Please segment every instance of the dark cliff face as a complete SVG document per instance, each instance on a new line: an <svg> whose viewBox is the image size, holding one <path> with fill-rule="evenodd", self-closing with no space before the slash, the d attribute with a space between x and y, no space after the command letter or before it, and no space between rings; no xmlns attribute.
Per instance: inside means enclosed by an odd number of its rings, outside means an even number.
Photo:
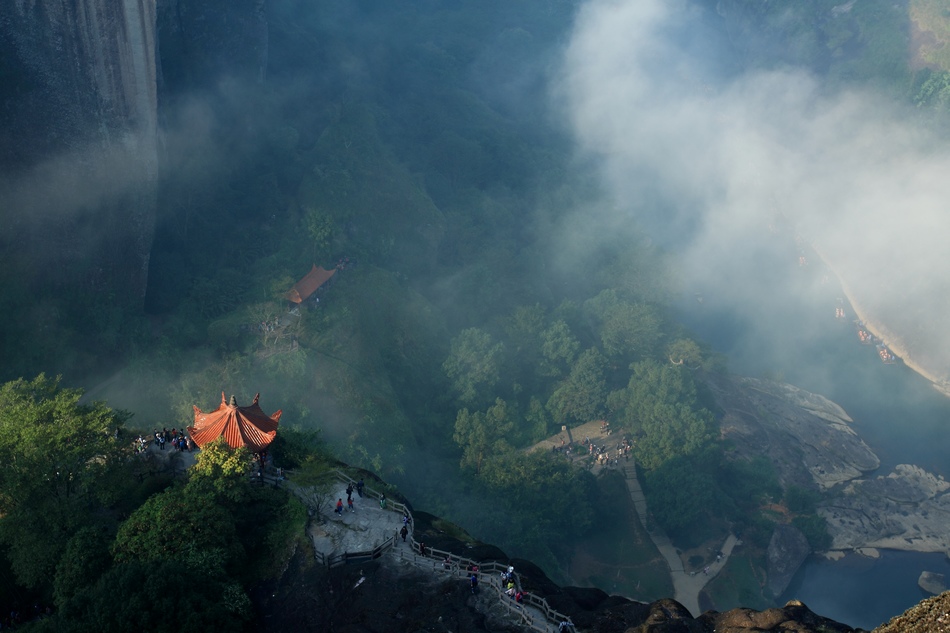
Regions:
<svg viewBox="0 0 950 633"><path fill-rule="evenodd" d="M465 580L409 566L386 556L379 560L327 571L313 562L311 552L297 551L281 579L259 587L252 593L258 616L256 626L262 631L301 631L322 630L389 633L425 631L455 631L460 633L494 631L516 632L529 630L506 616L507 612L488 590L473 596ZM709 612L695 618L677 602L667 599L647 604L634 602L593 589L557 587L530 563L515 560L514 564L528 590L545 598L552 607L569 616L578 630L594 633L751 633L757 631L783 631L787 633L857 633L861 631L818 615L801 603L791 602L783 607L764 610L736 609L723 613Z"/></svg>
<svg viewBox="0 0 950 633"><path fill-rule="evenodd" d="M5 124L0 132L0 197L3 207L0 253L4 264L37 285L67 287L95 296L140 299L144 293L154 222L157 174L156 131L157 118L155 0L53 2L12 0L0 4L0 109Z"/></svg>
<svg viewBox="0 0 950 633"><path fill-rule="evenodd" d="M158 0L157 8L161 63L159 82L160 94L173 94L188 90L212 90L218 81L225 79L260 82L265 80L268 55L268 29L265 0Z"/></svg>
<svg viewBox="0 0 950 633"><path fill-rule="evenodd" d="M11 0L0 4L0 154L0 263L15 281L15 293L30 294L34 303L58 303L55 318L68 321L70 306L82 301L88 314L99 304L122 310L140 310L146 289L161 180L163 107L172 104L176 95L203 91L212 93L223 79L251 85L263 81L267 62L268 34L264 0L78 0L72 3L47 0Z"/></svg>

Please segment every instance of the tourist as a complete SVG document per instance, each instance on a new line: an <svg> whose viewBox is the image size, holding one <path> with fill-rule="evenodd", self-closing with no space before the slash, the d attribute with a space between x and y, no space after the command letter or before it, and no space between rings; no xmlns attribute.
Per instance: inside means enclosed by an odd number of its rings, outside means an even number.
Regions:
<svg viewBox="0 0 950 633"><path fill-rule="evenodd" d="M343 505L342 498L338 498L337 504L336 505L335 512L341 516L342 516L343 510Z"/></svg>
<svg viewBox="0 0 950 633"><path fill-rule="evenodd" d="M478 584L478 580L477 575L473 574L472 575L470 579L471 591L474 595L476 593Z"/></svg>
<svg viewBox="0 0 950 633"><path fill-rule="evenodd" d="M348 496L347 499L348 508L351 512L355 512L355 508L353 502L352 496Z"/></svg>
<svg viewBox="0 0 950 633"><path fill-rule="evenodd" d="M403 525L399 533L401 535L403 542L407 542L406 541L408 533L408 529L406 525Z"/></svg>
<svg viewBox="0 0 950 633"><path fill-rule="evenodd" d="M381 509L385 509L386 507L386 498L384 494L381 494L380 497L379 501Z"/></svg>

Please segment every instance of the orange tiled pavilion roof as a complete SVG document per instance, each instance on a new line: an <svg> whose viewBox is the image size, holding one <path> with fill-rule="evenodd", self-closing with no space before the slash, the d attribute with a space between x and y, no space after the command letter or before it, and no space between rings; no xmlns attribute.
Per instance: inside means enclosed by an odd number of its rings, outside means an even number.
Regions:
<svg viewBox="0 0 950 633"><path fill-rule="evenodd" d="M224 437L230 447L234 448L245 446L254 453L265 451L275 437L282 409L268 417L258 404L260 394L256 395L251 406L237 407L235 396L231 397L230 403L226 402L223 391L221 405L214 411L205 413L194 405L195 419L194 426L188 428L188 432L199 447L220 437Z"/></svg>
<svg viewBox="0 0 950 633"><path fill-rule="evenodd" d="M310 272L294 285L294 287L284 295L289 300L296 303L302 303L335 274L336 268L329 270L319 267L314 264Z"/></svg>

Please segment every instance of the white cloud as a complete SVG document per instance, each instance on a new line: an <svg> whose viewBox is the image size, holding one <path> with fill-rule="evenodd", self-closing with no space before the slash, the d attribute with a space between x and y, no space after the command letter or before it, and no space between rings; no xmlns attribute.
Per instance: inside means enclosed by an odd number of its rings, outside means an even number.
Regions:
<svg viewBox="0 0 950 633"><path fill-rule="evenodd" d="M844 280L854 298L898 347L940 378L950 377L950 342L938 316L950 309L950 274L944 242L950 234L950 152L917 123L914 113L871 92L831 91L804 71L747 72L723 81L712 76L704 57L718 54L711 44L705 52L701 23L683 2L593 0L581 9L566 53L558 90L581 150L599 159L605 179L621 208L657 232L673 226L679 233L683 267L689 281L742 303L763 287L730 279L727 260L767 239L768 226L779 212L789 219L797 231L822 252ZM644 192L653 190L662 201L652 206Z"/></svg>

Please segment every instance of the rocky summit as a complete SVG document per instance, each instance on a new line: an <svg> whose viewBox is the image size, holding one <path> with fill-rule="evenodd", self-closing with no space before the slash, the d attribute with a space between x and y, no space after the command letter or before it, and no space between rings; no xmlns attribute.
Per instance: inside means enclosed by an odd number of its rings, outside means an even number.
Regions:
<svg viewBox="0 0 950 633"><path fill-rule="evenodd" d="M253 597L259 614L259 631L334 631L338 633L376 633L557 631L555 623L539 621L530 629L512 616L511 604L503 604L497 594L488 590L472 593L468 581L433 564L420 567L398 551L409 547L402 543L378 558L329 570L317 562L309 547L298 549L279 579L257 589ZM414 536L433 548L484 562L496 561L517 568L524 589L544 599L552 609L569 617L578 631L597 633L747 633L769 631L788 633L858 633L863 631L816 614L799 601L791 601L782 607L757 611L740 607L724 612L708 611L694 618L684 606L669 598L646 604L607 594L600 589L557 586L531 561L510 558L494 546L456 539L445 532L445 521L416 510ZM924 601L878 628L873 633L950 632L950 591Z"/></svg>

